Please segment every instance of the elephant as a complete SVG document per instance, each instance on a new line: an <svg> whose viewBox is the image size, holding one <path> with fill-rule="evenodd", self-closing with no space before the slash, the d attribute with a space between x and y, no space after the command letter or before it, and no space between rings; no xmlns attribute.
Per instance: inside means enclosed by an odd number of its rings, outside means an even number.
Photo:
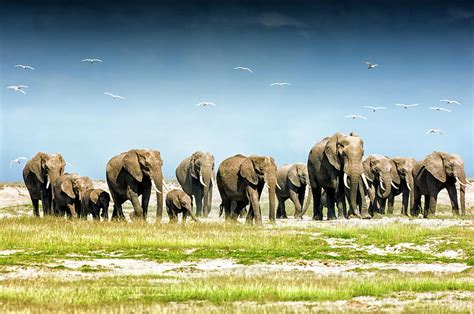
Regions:
<svg viewBox="0 0 474 314"><path fill-rule="evenodd" d="M359 183L361 177L364 181L364 184L367 186L363 172L362 159L364 152L364 144L362 139L356 134L352 132L348 135L336 133L330 137L326 137L319 142L315 144L309 152L307 165L309 180L313 198L313 220L323 220L321 201L322 188L326 192L327 196L328 212L328 220L348 218L345 199L346 194L345 187L348 191L348 197L350 209L349 214L367 219L371 217L366 209L366 206L362 206L360 213L355 213L359 205L357 201L361 193ZM337 202L338 216L336 217L334 204Z"/></svg>
<svg viewBox="0 0 474 314"><path fill-rule="evenodd" d="M456 183L460 184L460 192L461 214L465 216L465 194L466 186L470 184L466 177L464 167L464 163L462 159L459 155L435 151L416 164L414 170L415 181L414 188L414 215L418 215L421 207L421 196L425 196L425 204L423 213L423 217L427 218L431 215L435 215L436 211L437 199L438 194L442 189L446 188L448 192L451 202L453 214L459 215L459 205L457 196Z"/></svg>
<svg viewBox="0 0 474 314"><path fill-rule="evenodd" d="M371 154L364 159L363 164L364 173L369 185L369 190L368 192L370 200L370 204L369 211L372 215L376 213L381 214L385 214L386 201L392 192L392 188L394 185L392 181L392 174L398 176L396 170L392 165L391 159L385 156L375 154Z"/></svg>
<svg viewBox="0 0 474 314"><path fill-rule="evenodd" d="M295 206L295 218L301 218L308 208L310 203L310 199L309 194L306 202L303 207L307 186L309 190L309 179L306 165L301 163L293 164L284 165L278 168L276 174L278 186L282 188L276 188L276 196L278 201L278 205L276 215L276 219L282 218L286 219L287 217L285 206L285 202L289 197Z"/></svg>
<svg viewBox="0 0 474 314"><path fill-rule="evenodd" d="M139 149L132 149L110 159L106 167L106 179L114 204L112 216L112 220L121 220L125 219L122 208L122 204L129 199L133 205L134 211L130 218L147 220L148 206L152 188L156 192L157 204L156 222L160 222L162 217L163 201L163 189L162 160L159 151L155 150ZM139 201L140 194L142 196L141 205Z"/></svg>
<svg viewBox="0 0 474 314"><path fill-rule="evenodd" d="M33 206L33 210L34 216L39 217L39 200L42 201L43 212L44 216L48 215L52 215L52 204L53 198L52 185L56 180L60 176L64 173L65 165L65 161L61 154L49 154L41 152L38 152L35 156L26 163L23 172L23 178L31 199Z"/></svg>
<svg viewBox="0 0 474 314"><path fill-rule="evenodd" d="M93 189L93 184L89 177L85 176L80 176L77 174L73 174L65 173L53 182L54 202L55 207L54 209L55 215L62 216L66 213L67 217L77 218L82 215L82 202L81 204L82 195L89 189Z"/></svg>
<svg viewBox="0 0 474 314"><path fill-rule="evenodd" d="M392 187L392 192L388 199L388 213L393 215L394 200L396 195L402 194L402 201L401 214L408 216L409 214L409 209L411 215L413 215L414 195L414 179L413 170L416 164L416 160L413 158L395 157L391 158L392 168L392 182L396 185Z"/></svg>
<svg viewBox="0 0 474 314"><path fill-rule="evenodd" d="M214 183L214 157L211 153L201 152L199 151L194 153L189 157L188 157L181 162L176 169L176 177L184 192L194 198L196 203L196 215L207 217L211 211L212 201L212 191Z"/></svg>
<svg viewBox="0 0 474 314"><path fill-rule="evenodd" d="M185 192L181 190L177 189L172 189L166 196L166 200L165 200L167 212L171 223L176 223L178 219L178 214L182 212L182 221L184 225L186 223L186 219L188 215L188 213L195 222L200 222L196 217L193 212L192 203L192 198Z"/></svg>
<svg viewBox="0 0 474 314"><path fill-rule="evenodd" d="M88 214L92 214L94 220L100 220L101 216L106 222L108 219L108 209L110 201L110 194L102 189L87 189L82 195L82 206L81 217L86 219Z"/></svg>
<svg viewBox="0 0 474 314"><path fill-rule="evenodd" d="M252 224L254 220L257 225L262 225L261 209L259 202L265 183L269 188L269 218L271 222L275 222L275 191L277 183L276 176L277 167L273 158L266 156L246 156L238 154L224 160L219 166L216 179L220 195L222 200L221 207L221 212L225 210L225 217L226 221L236 221L245 206L250 205L246 219L247 224Z"/></svg>

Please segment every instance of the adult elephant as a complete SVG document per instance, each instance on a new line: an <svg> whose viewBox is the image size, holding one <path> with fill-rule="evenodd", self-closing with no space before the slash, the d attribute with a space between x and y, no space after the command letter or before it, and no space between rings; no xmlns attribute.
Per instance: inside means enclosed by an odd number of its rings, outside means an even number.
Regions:
<svg viewBox="0 0 474 314"><path fill-rule="evenodd" d="M313 220L322 220L323 216L321 208L321 193L323 188L326 193L328 200L328 220L336 219L335 208L334 204L337 202L338 212L338 218L342 218L347 217L345 198L345 191L344 186L348 189L350 212L363 218L371 218L365 206L361 209L360 214L356 211L358 207L357 198L360 197L359 182L361 177L365 180L362 168L362 157L364 152L362 139L354 133L347 135L336 133L333 136L325 138L313 146L309 153L307 166L313 199Z"/></svg>
<svg viewBox="0 0 474 314"><path fill-rule="evenodd" d="M224 210L226 220L236 220L245 206L251 204L245 221L251 224L255 218L256 224L261 225L262 223L261 211L259 202L265 183L269 188L269 218L273 223L275 219L275 191L277 183L276 176L276 171L277 167L273 158L266 156L246 156L238 154L224 160L220 165L217 172L217 184L222 201L221 206L221 211Z"/></svg>
<svg viewBox="0 0 474 314"><path fill-rule="evenodd" d="M101 216L106 222L108 219L108 209L110 201L110 194L102 189L87 189L82 195L82 204L81 217L86 219L88 214L92 215L94 220L100 220Z"/></svg>
<svg viewBox="0 0 474 314"><path fill-rule="evenodd" d="M414 196L415 202L414 206L415 210L415 214L418 214L421 203L421 196L425 196L425 203L423 215L426 218L431 215L435 215L437 203L437 195L442 189L446 188L448 192L452 207L452 210L455 215L459 215L459 206L457 194L456 183L460 184L460 192L461 214L465 215L465 186L471 183L466 179L464 168L464 163L461 157L458 155L435 151L431 154L427 156L420 162L415 165L415 189Z"/></svg>
<svg viewBox="0 0 474 314"><path fill-rule="evenodd" d="M393 213L394 203L395 196L402 194L402 201L401 214L408 216L409 214L409 209L411 215L414 215L413 211L414 199L414 179L413 170L416 164L416 160L414 158L397 157L391 158L392 168L392 181L395 185L395 187L392 186L392 191L388 199L388 213L391 214Z"/></svg>
<svg viewBox="0 0 474 314"><path fill-rule="evenodd" d="M201 152L199 151L194 153L189 157L188 157L181 162L176 169L176 177L184 192L188 194L192 198L194 195L196 206L196 216L208 216L211 210L212 202L212 195L214 172L214 157L211 153Z"/></svg>
<svg viewBox="0 0 474 314"><path fill-rule="evenodd" d="M134 219L142 219L146 220L152 187L156 191L157 207L156 221L160 222L162 217L163 201L163 189L162 160L159 151L155 150L139 149L132 149L110 159L106 168L106 176L107 182L114 204L112 219L125 219L122 208L122 204L129 199L134 207L134 212L130 217ZM141 205L139 199L140 194L142 196Z"/></svg>
<svg viewBox="0 0 474 314"><path fill-rule="evenodd" d="M41 152L38 152L35 156L26 163L23 172L23 178L31 199L33 206L33 210L34 216L39 217L39 200L42 201L43 212L44 216L52 214L52 202L53 196L51 184L60 176L64 173L65 165L65 161L61 154L49 154Z"/></svg>
<svg viewBox="0 0 474 314"><path fill-rule="evenodd" d="M56 215L61 216L65 214L69 217L76 218L80 217L82 210L81 196L88 190L93 188L93 184L89 177L66 173L62 175L53 183L54 201L55 206L54 211Z"/></svg>
<svg viewBox="0 0 474 314"><path fill-rule="evenodd" d="M373 154L366 157L363 162L364 174L369 184L369 192L370 204L369 211L373 214L377 213L381 214L385 214L386 202L392 191L393 182L392 181L392 174L398 176L395 169L392 170L392 163L389 157ZM395 178L399 184L399 179Z"/></svg>
<svg viewBox="0 0 474 314"><path fill-rule="evenodd" d="M310 198L309 194L305 204L303 205L307 188L309 189L309 180L307 166L301 163L289 164L278 167L276 174L277 182L279 187L276 188L276 196L278 200L278 205L276 215L276 219L282 218L286 219L287 217L285 206L285 202L288 198L293 202L295 209L295 218L301 218L309 206L310 202Z"/></svg>

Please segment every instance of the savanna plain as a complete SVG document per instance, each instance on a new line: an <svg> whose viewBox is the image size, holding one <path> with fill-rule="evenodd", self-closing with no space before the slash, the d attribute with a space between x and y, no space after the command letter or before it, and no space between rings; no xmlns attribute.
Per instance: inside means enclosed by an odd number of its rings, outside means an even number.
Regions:
<svg viewBox="0 0 474 314"><path fill-rule="evenodd" d="M275 225L264 221L264 227L248 227L242 219L236 224L226 224L218 214L219 198L215 190L211 216L195 223L169 225L166 213L161 224L154 223L154 206L149 209L148 223L76 221L47 218L34 218L26 189L20 184L0 184L0 312L11 312L208 312L381 312L472 313L474 298L474 192L470 186L466 194L467 215L461 218L452 216L447 193L440 194L437 218L429 219L409 218L400 215L400 204L396 203L395 214L370 220L355 219L317 222L311 220L311 212L302 220L278 220ZM293 213L293 207L287 202L287 213ZM125 208L127 217L132 210L129 203ZM95 182L96 186L107 188L104 182ZM263 213L269 212L263 197Z"/></svg>

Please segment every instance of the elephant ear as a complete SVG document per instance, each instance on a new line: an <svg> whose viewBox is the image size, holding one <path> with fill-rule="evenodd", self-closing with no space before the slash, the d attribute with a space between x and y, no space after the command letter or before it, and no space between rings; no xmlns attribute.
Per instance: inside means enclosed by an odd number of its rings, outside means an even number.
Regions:
<svg viewBox="0 0 474 314"><path fill-rule="evenodd" d="M391 174L392 181L396 184L399 185L401 181L401 179L399 175L396 163L392 160L390 159L391 166L392 166L390 174Z"/></svg>
<svg viewBox="0 0 474 314"><path fill-rule="evenodd" d="M138 182L142 182L143 178L143 174L140 165L138 158L138 152L135 150L131 150L124 155L123 162L124 167Z"/></svg>
<svg viewBox="0 0 474 314"><path fill-rule="evenodd" d="M195 164L198 158L197 153L193 153L190 160L190 173L193 178L197 179L199 178L199 174L197 168Z"/></svg>
<svg viewBox="0 0 474 314"><path fill-rule="evenodd" d="M433 153L424 160L422 164L428 172L429 172L439 181L445 183L447 178L442 157L440 153Z"/></svg>
<svg viewBox="0 0 474 314"><path fill-rule="evenodd" d="M178 193L173 196L175 196L172 200L173 205L177 208L180 209L182 207L181 204L181 198L182 196Z"/></svg>
<svg viewBox="0 0 474 314"><path fill-rule="evenodd" d="M371 163L372 159L369 155L362 163L364 171L364 174L369 181L373 182L375 178L374 175L371 170Z"/></svg>
<svg viewBox="0 0 474 314"><path fill-rule="evenodd" d="M297 165L292 165L294 166L291 166L288 172L288 178L291 183L295 186L299 188L301 185L301 181L299 176L298 169Z"/></svg>
<svg viewBox="0 0 474 314"><path fill-rule="evenodd" d="M104 190L98 189L94 189L90 194L90 199L96 206L98 202L100 196L103 191Z"/></svg>
<svg viewBox="0 0 474 314"><path fill-rule="evenodd" d="M246 158L240 167L240 171L239 171L241 176L251 183L255 185L258 184L259 177L255 169L254 161L250 158Z"/></svg>
<svg viewBox="0 0 474 314"><path fill-rule="evenodd" d="M73 190L73 188L72 181L69 179L65 179L61 184L61 191L63 192L69 197L74 199L76 196Z"/></svg>
<svg viewBox="0 0 474 314"><path fill-rule="evenodd" d="M45 154L43 153L37 153L30 161L29 163L31 172L33 172L38 180L42 183L44 183L43 177L42 175L42 171L44 164L44 162L43 162Z"/></svg>
<svg viewBox="0 0 474 314"><path fill-rule="evenodd" d="M337 133L330 137L327 143L326 144L324 152L331 165L337 170L341 170L341 166L338 155L338 151L339 141L343 136L341 133Z"/></svg>

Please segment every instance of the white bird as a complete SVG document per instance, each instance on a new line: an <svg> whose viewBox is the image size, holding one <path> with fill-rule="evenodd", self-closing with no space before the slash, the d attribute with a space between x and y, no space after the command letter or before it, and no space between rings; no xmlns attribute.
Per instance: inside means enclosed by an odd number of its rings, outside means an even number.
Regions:
<svg viewBox="0 0 474 314"><path fill-rule="evenodd" d="M461 105L461 103L455 100L445 99L443 99L439 101L444 102L445 102L449 104L454 104Z"/></svg>
<svg viewBox="0 0 474 314"><path fill-rule="evenodd" d="M426 131L425 134L436 133L440 133L442 136L442 130L438 129L430 129Z"/></svg>
<svg viewBox="0 0 474 314"><path fill-rule="evenodd" d="M65 164L69 166L73 167L73 165L67 161L65 161Z"/></svg>
<svg viewBox="0 0 474 314"><path fill-rule="evenodd" d="M369 106L365 106L363 107L368 108L370 109L374 112L378 111L376 110L387 109L386 107L377 107Z"/></svg>
<svg viewBox="0 0 474 314"><path fill-rule="evenodd" d="M346 115L345 118L360 119L367 120L367 118L363 116L359 115Z"/></svg>
<svg viewBox="0 0 474 314"><path fill-rule="evenodd" d="M90 62L92 64L96 62L98 62L102 63L103 61L101 59L91 58L87 58L80 61L83 62Z"/></svg>
<svg viewBox="0 0 474 314"><path fill-rule="evenodd" d="M441 107L429 107L429 109L433 110L442 111L451 112L451 110Z"/></svg>
<svg viewBox="0 0 474 314"><path fill-rule="evenodd" d="M367 61L364 63L368 65L368 69L372 69L379 66L378 64L374 64L368 61Z"/></svg>
<svg viewBox="0 0 474 314"><path fill-rule="evenodd" d="M286 86L284 85L290 86L291 84L287 82L276 82L269 85L272 86Z"/></svg>
<svg viewBox="0 0 474 314"><path fill-rule="evenodd" d="M234 70L238 70L245 71L252 73L254 72L249 68L247 67L237 66L239 67L235 67Z"/></svg>
<svg viewBox="0 0 474 314"><path fill-rule="evenodd" d="M28 65L17 64L19 65L15 65L15 67L20 67L25 70L27 69L31 70L35 70L36 69Z"/></svg>
<svg viewBox="0 0 474 314"><path fill-rule="evenodd" d="M201 102L195 105L198 106L205 107L208 106L216 106L214 103L210 102Z"/></svg>
<svg viewBox="0 0 474 314"><path fill-rule="evenodd" d="M27 158L25 157L19 157L15 159L10 162L10 169L14 163L21 164L21 160L27 160Z"/></svg>
<svg viewBox="0 0 474 314"><path fill-rule="evenodd" d="M8 86L7 89L12 89L18 92L20 92L24 94L26 94L26 93L23 89L27 88L27 86L23 85L11 85L13 86Z"/></svg>
<svg viewBox="0 0 474 314"><path fill-rule="evenodd" d="M105 95L108 95L115 99L125 99L124 97L117 95L107 92L104 92Z"/></svg>
<svg viewBox="0 0 474 314"><path fill-rule="evenodd" d="M420 105L418 104L409 104L411 105L405 104L396 104L396 106L400 106L404 108L405 109L406 109Z"/></svg>

